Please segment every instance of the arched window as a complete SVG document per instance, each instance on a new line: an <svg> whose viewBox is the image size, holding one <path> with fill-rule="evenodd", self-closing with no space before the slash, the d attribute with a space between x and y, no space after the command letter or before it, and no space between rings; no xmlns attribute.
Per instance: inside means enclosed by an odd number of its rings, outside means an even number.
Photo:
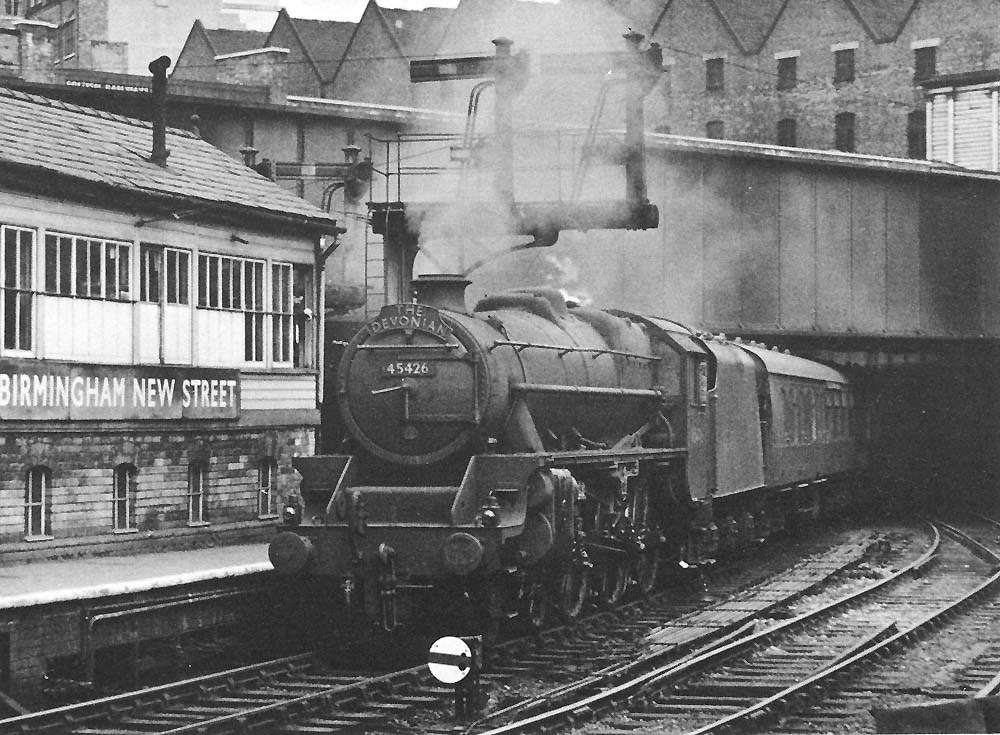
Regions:
<svg viewBox="0 0 1000 735"><path fill-rule="evenodd" d="M258 515L262 517L276 516L278 495L277 488L277 464L273 458L265 457L260 462L258 473Z"/></svg>
<svg viewBox="0 0 1000 735"><path fill-rule="evenodd" d="M207 522L206 503L206 496L208 488L208 464L202 461L195 461L189 466L187 499L188 503L188 523L199 524Z"/></svg>
<svg viewBox="0 0 1000 735"><path fill-rule="evenodd" d="M51 474L49 468L42 466L35 466L28 469L25 476L25 503L24 507L25 529L25 535L30 538L41 538L48 537L51 532L50 520L51 508L50 486Z"/></svg>
<svg viewBox="0 0 1000 735"><path fill-rule="evenodd" d="M137 469L134 465L123 463L115 467L113 477L113 496L112 503L113 529L116 531L135 530L135 509L137 485Z"/></svg>

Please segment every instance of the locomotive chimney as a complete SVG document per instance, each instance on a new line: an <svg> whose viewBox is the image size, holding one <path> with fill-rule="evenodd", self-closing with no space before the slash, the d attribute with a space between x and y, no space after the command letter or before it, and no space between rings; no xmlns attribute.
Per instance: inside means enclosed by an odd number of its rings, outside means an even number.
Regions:
<svg viewBox="0 0 1000 735"><path fill-rule="evenodd" d="M152 94L152 121L153 137L150 161L162 167L166 166L166 161L169 154L166 145L166 120L167 70L171 64L171 59L166 56L162 56L149 63L148 67L153 76L151 88Z"/></svg>
<svg viewBox="0 0 1000 735"><path fill-rule="evenodd" d="M465 297L465 289L471 282L458 274L432 274L416 277L411 283L414 294L418 303L429 305L437 308L460 312L466 312Z"/></svg>

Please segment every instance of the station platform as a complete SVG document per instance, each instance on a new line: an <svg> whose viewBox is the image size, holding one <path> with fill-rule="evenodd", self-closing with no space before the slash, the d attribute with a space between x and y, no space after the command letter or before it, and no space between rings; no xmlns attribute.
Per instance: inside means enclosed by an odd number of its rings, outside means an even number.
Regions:
<svg viewBox="0 0 1000 735"><path fill-rule="evenodd" d="M27 562L8 566L0 565L0 611L28 607L132 594L214 580L229 579L273 570L268 558L266 542L182 550Z"/></svg>

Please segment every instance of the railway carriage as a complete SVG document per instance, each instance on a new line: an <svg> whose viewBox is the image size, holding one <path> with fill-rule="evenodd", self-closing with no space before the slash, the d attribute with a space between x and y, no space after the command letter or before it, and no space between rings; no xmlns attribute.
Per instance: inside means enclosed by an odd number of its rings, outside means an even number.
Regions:
<svg viewBox="0 0 1000 735"><path fill-rule="evenodd" d="M465 309L464 280L441 276L416 279L416 301L387 307L357 333L346 348L338 371L337 398L351 441L350 452L297 459L302 491L285 506L284 528L270 545L270 557L277 571L326 587L344 606L342 617L374 621L389 631L417 617L428 601L465 599L479 620L523 616L538 625L553 611L573 619L589 600L614 604L630 586L648 593L664 565L706 563L723 547L739 551L783 524L789 511L815 513L821 493L862 470L865 458L851 382L838 370L756 345L701 335L666 319L570 305L558 291L529 289L486 297L470 312Z"/></svg>

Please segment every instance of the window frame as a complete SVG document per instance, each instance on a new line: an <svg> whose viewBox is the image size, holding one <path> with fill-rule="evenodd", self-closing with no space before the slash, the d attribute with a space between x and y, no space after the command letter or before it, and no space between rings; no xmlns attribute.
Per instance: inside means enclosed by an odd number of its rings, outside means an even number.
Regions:
<svg viewBox="0 0 1000 735"><path fill-rule="evenodd" d="M852 153L856 152L856 133L857 117L854 112L844 111L836 114L835 119L835 137L834 146L836 150L843 152L848 152Z"/></svg>
<svg viewBox="0 0 1000 735"><path fill-rule="evenodd" d="M33 465L25 470L24 517L24 537L26 541L48 540L53 538L51 523L51 469L44 465ZM37 510L38 526L36 531L35 518L35 510ZM35 489L38 489L38 498L35 499Z"/></svg>
<svg viewBox="0 0 1000 735"><path fill-rule="evenodd" d="M797 56L793 55L782 56L777 58L777 74L776 89L780 91L785 91L793 89L797 86Z"/></svg>
<svg viewBox="0 0 1000 735"><path fill-rule="evenodd" d="M937 75L937 44L930 43L913 47L913 83L918 84Z"/></svg>
<svg viewBox="0 0 1000 735"><path fill-rule="evenodd" d="M143 242L139 246L139 275L138 302L183 306L191 306L191 250Z"/></svg>
<svg viewBox="0 0 1000 735"><path fill-rule="evenodd" d="M725 57L720 56L709 57L704 59L705 67L705 90L708 92L722 92L725 88Z"/></svg>
<svg viewBox="0 0 1000 735"><path fill-rule="evenodd" d="M265 321L270 312L265 309L265 298L268 294L268 260L259 259L208 252L199 252L197 259L197 292L196 309L243 312L245 321L244 346L244 363L263 366L267 363Z"/></svg>
<svg viewBox="0 0 1000 735"><path fill-rule="evenodd" d="M776 144L780 146L789 147L797 147L797 118L789 117L778 120L776 128Z"/></svg>
<svg viewBox="0 0 1000 735"><path fill-rule="evenodd" d="M276 460L269 456L261 459L258 468L257 514L259 519L270 519L278 517L278 494L277 489L278 467Z"/></svg>
<svg viewBox="0 0 1000 735"><path fill-rule="evenodd" d="M45 277L42 291L46 296L92 299L119 303L132 301L132 242L60 232L50 230L45 233L44 251L45 265ZM95 249L99 256L94 258Z"/></svg>
<svg viewBox="0 0 1000 735"><path fill-rule="evenodd" d="M34 352L34 311L35 281L37 270L37 233L35 229L5 224L0 226L0 286L3 292L3 297L0 301L0 326L3 332L0 350L4 354L22 356L32 356ZM14 265L14 282L8 287L8 236L14 232L14 248L15 252ZM9 332L7 328L8 311L13 304L15 312L15 344L8 344ZM27 235L27 243L21 239Z"/></svg>
<svg viewBox="0 0 1000 735"><path fill-rule="evenodd" d="M134 533L138 531L135 516L137 497L137 480L138 470L135 465L128 463L122 463L114 467L113 474L112 501L112 529L114 533ZM125 516L123 523L122 515L123 511Z"/></svg>
<svg viewBox="0 0 1000 735"><path fill-rule="evenodd" d="M856 47L834 48L834 76L833 80L835 84L842 84L853 83L856 78Z"/></svg>
<svg viewBox="0 0 1000 735"><path fill-rule="evenodd" d="M208 487L208 477L209 467L207 461L197 460L189 464L188 471L188 480L186 497L187 503L187 526L202 526L209 525L207 514L207 504L206 499Z"/></svg>

